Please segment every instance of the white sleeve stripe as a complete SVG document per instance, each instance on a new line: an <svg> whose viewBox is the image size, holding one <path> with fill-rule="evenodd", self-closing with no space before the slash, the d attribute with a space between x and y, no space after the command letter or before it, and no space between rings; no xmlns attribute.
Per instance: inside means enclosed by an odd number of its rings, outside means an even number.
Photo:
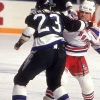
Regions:
<svg viewBox="0 0 100 100"><path fill-rule="evenodd" d="M77 31L81 31L84 30L85 26L85 23L83 21L79 20L81 22L81 26L79 30Z"/></svg>
<svg viewBox="0 0 100 100"><path fill-rule="evenodd" d="M26 27L23 32L23 34L27 36L31 36L35 33L35 29L31 27Z"/></svg>

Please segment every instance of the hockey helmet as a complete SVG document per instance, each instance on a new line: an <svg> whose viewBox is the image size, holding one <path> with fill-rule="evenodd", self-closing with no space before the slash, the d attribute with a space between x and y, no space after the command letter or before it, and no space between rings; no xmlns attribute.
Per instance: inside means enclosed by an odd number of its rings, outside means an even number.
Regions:
<svg viewBox="0 0 100 100"><path fill-rule="evenodd" d="M86 1L82 1L84 2L79 6L79 10L82 11L86 12L91 13L92 16L95 11L95 3L93 1L89 1L85 0Z"/></svg>
<svg viewBox="0 0 100 100"><path fill-rule="evenodd" d="M50 5L49 4L49 0L37 0L36 7L36 9L40 10L45 9L49 9Z"/></svg>
<svg viewBox="0 0 100 100"><path fill-rule="evenodd" d="M65 11L69 8L72 7L72 3L68 0L49 0L51 8L53 9L51 10L58 11Z"/></svg>
<svg viewBox="0 0 100 100"><path fill-rule="evenodd" d="M60 10L59 7L59 0L49 0L49 5L50 3L51 10L55 11L59 11Z"/></svg>

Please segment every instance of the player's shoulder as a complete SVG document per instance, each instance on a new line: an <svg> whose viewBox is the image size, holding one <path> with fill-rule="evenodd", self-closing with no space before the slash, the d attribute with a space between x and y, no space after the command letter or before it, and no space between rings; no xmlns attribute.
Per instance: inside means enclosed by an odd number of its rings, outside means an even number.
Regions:
<svg viewBox="0 0 100 100"><path fill-rule="evenodd" d="M91 27L89 30L91 30L89 31L98 35L100 34L100 27L96 26Z"/></svg>
<svg viewBox="0 0 100 100"><path fill-rule="evenodd" d="M32 8L29 14L26 16L25 21L26 24L31 23L34 19L33 20L34 17L37 13L37 9L33 8Z"/></svg>
<svg viewBox="0 0 100 100"><path fill-rule="evenodd" d="M28 14L30 15L26 16L25 21L26 25L27 24L33 20L33 15L32 14Z"/></svg>
<svg viewBox="0 0 100 100"><path fill-rule="evenodd" d="M95 26L91 27L90 30L94 30L92 29L96 30L100 30L100 26L99 28L96 24Z"/></svg>

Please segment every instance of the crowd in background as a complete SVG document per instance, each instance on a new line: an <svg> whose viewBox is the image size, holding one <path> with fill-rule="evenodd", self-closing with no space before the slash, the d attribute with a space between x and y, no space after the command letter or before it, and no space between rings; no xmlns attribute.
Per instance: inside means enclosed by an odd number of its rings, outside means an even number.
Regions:
<svg viewBox="0 0 100 100"><path fill-rule="evenodd" d="M82 3L84 0L68 0L71 1L73 4L79 4ZM15 1L37 1L37 0L15 0ZM92 1L95 1L98 4L100 5L100 0L92 0ZM90 0L87 0L90 1ZM14 1L14 0L13 0Z"/></svg>

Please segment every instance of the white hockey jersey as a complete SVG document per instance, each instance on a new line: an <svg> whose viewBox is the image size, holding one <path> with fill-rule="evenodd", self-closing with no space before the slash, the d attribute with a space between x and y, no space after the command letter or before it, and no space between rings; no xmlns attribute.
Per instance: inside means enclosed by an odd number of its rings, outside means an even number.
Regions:
<svg viewBox="0 0 100 100"><path fill-rule="evenodd" d="M64 30L63 35L66 42L66 48L65 46L66 52L67 55L76 56L84 56L84 55L87 51L91 45L92 45L94 49L100 48L100 28L96 26L89 29L86 29L82 31L78 32L69 32L66 30Z"/></svg>

